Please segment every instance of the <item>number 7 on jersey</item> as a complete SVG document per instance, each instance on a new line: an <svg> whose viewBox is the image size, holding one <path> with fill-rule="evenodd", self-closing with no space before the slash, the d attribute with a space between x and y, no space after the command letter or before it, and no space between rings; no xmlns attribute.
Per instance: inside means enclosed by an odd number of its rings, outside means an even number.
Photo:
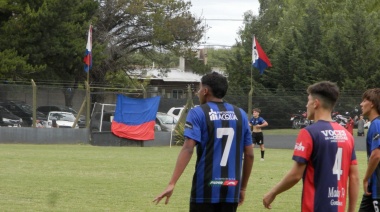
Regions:
<svg viewBox="0 0 380 212"><path fill-rule="evenodd" d="M227 140L220 164L220 166L226 166L229 155L231 148L232 143L234 136L234 129L232 128L218 128L217 131L217 138L221 138L225 135L227 136Z"/></svg>

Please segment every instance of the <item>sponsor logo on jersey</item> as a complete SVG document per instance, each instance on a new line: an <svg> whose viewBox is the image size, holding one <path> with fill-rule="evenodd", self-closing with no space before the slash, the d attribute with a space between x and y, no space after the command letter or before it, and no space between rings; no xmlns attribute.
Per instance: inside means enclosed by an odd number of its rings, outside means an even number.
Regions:
<svg viewBox="0 0 380 212"><path fill-rule="evenodd" d="M333 198L330 201L330 205L335 206L342 206L343 204L343 202L339 201L339 198L345 198L345 190L344 188L338 189L340 188L330 187L328 189L328 198ZM337 200L335 199L338 198Z"/></svg>
<svg viewBox="0 0 380 212"><path fill-rule="evenodd" d="M294 149L300 151L304 151L305 149L305 148L302 144L302 142L298 143L296 143Z"/></svg>
<svg viewBox="0 0 380 212"><path fill-rule="evenodd" d="M222 186L224 182L223 180L213 180L211 181L210 181L209 185L212 186Z"/></svg>
<svg viewBox="0 0 380 212"><path fill-rule="evenodd" d="M325 140L331 140L331 142L344 142L349 139L348 138L345 130L324 130L320 132L325 136Z"/></svg>
<svg viewBox="0 0 380 212"><path fill-rule="evenodd" d="M238 181L236 180L212 180L211 182L210 180L209 186L236 186L238 185Z"/></svg>
<svg viewBox="0 0 380 212"><path fill-rule="evenodd" d="M193 129L193 125L189 122L186 122L185 124L185 128Z"/></svg>
<svg viewBox="0 0 380 212"><path fill-rule="evenodd" d="M228 180L224 181L223 185L226 186L236 186L238 183L238 181L234 180Z"/></svg>
<svg viewBox="0 0 380 212"><path fill-rule="evenodd" d="M211 121L224 120L238 120L237 116L235 115L234 111L214 111L211 109L209 113L210 119Z"/></svg>

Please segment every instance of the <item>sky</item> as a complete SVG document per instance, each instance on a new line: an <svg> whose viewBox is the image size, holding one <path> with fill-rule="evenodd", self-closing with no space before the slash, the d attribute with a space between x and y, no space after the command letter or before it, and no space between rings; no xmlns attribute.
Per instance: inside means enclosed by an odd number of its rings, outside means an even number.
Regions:
<svg viewBox="0 0 380 212"><path fill-rule="evenodd" d="M258 0L188 0L192 2L192 6L190 10L196 17L200 17L204 18L203 24L208 24L209 28L206 32L204 37L201 41L208 45L216 45L216 47L231 46L235 43L235 39L238 38L237 34L238 28L243 26L243 17L244 13L251 9L254 15L258 15L259 8L259 4ZM211 20L213 19L222 19L237 20L239 21L217 20Z"/></svg>

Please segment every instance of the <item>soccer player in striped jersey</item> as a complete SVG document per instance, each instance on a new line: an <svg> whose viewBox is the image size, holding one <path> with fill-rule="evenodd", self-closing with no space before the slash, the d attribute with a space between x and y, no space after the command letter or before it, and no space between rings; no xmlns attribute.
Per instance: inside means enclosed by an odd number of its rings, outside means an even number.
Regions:
<svg viewBox="0 0 380 212"><path fill-rule="evenodd" d="M245 198L245 193L252 168L253 162L253 150L251 134L246 113L240 108L224 102L222 99L226 94L228 87L227 79L223 75L213 72L202 77L198 94L201 105L190 110L186 120L184 136L185 136L185 141L181 151L179 154L173 174L168 186L161 194L154 199L154 202L159 203L161 199L166 197L165 205L167 204L173 192L175 185L189 162L193 153L194 147L196 147L197 158L190 197L190 211L225 212L233 212L237 210L238 205L242 204Z"/></svg>
<svg viewBox="0 0 380 212"><path fill-rule="evenodd" d="M293 155L294 165L278 184L271 189L263 198L263 203L266 208L271 208L271 204L277 195L291 188L303 177L303 185L301 211L330 212L344 212L346 207L346 200L348 195L348 211L351 212L355 211L359 188L360 185L353 136L342 126L332 120L331 113L339 96L339 88L333 82L324 81L308 86L307 119L314 120L313 124L301 129L296 141Z"/></svg>
<svg viewBox="0 0 380 212"><path fill-rule="evenodd" d="M362 96L361 109L363 115L368 117L371 122L371 124L368 130L366 140L366 144L368 163L366 172L364 176L363 181L364 195L363 195L359 210L361 212L375 212L379 211L380 197L380 155L380 88L373 88L375 89L370 89L364 92Z"/></svg>

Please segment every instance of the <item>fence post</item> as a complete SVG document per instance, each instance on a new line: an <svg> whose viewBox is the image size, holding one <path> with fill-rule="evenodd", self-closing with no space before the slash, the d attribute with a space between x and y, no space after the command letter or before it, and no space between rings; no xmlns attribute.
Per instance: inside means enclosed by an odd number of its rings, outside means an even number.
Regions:
<svg viewBox="0 0 380 212"><path fill-rule="evenodd" d="M32 98L33 99L32 103L33 101L32 105L33 109L32 114L33 119L32 122L32 127L34 127L35 129L36 125L36 91L37 87L33 79L31 79L32 87L33 91Z"/></svg>
<svg viewBox="0 0 380 212"><path fill-rule="evenodd" d="M91 105L90 96L90 89L89 82L87 81L85 82L86 88L86 100L87 104L86 117L86 128L90 129L88 128L90 128L89 124L90 126L90 109Z"/></svg>

